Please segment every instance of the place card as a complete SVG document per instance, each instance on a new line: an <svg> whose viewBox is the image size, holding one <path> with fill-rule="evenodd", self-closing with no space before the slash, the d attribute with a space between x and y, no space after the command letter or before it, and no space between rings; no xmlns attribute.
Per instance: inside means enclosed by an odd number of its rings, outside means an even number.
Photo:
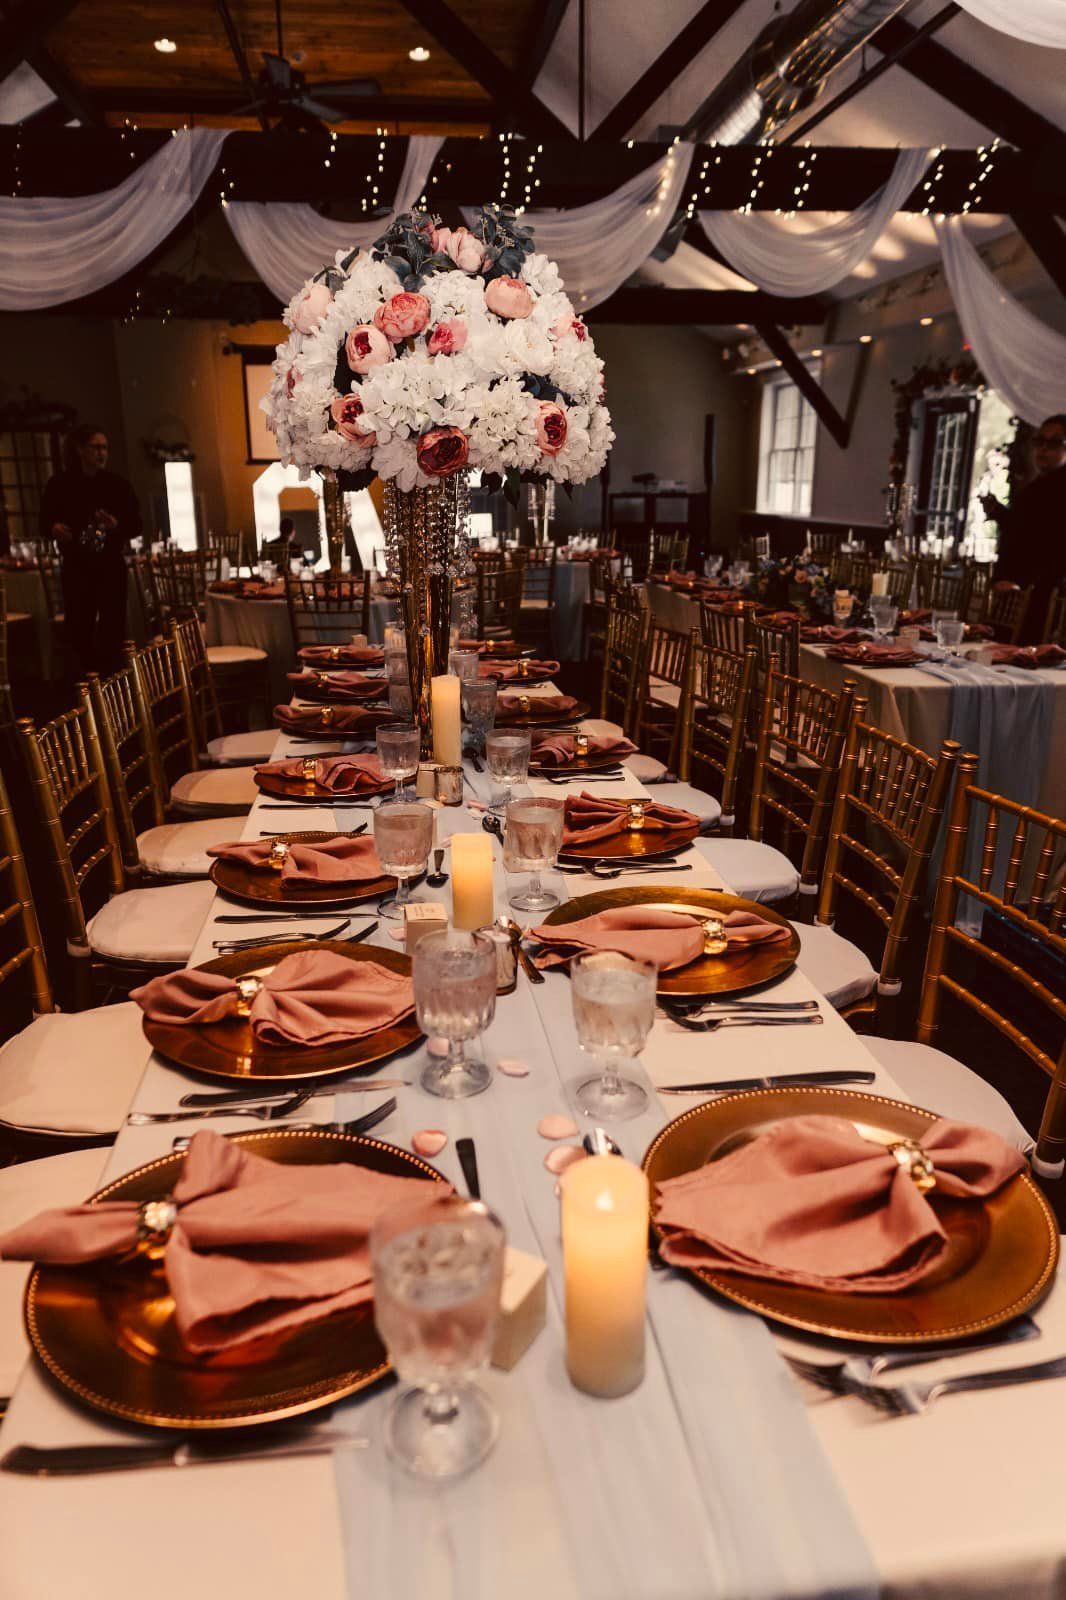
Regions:
<svg viewBox="0 0 1066 1600"><path fill-rule="evenodd" d="M418 902L405 906L404 928L405 950L410 955L418 941L428 933L444 931L448 928L448 919L445 907L439 903L427 902Z"/></svg>
<svg viewBox="0 0 1066 1600"><path fill-rule="evenodd" d="M545 1261L508 1246L505 1252L499 1319L491 1357L492 1366L506 1370L512 1369L546 1324L547 1298L547 1270Z"/></svg>

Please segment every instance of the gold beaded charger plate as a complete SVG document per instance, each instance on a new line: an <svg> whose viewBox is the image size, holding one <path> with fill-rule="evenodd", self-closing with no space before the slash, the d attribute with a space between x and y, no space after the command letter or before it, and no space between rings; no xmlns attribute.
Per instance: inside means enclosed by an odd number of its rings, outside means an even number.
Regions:
<svg viewBox="0 0 1066 1600"><path fill-rule="evenodd" d="M257 1040L246 1016L230 1017L220 1021L196 1026L166 1024L143 1017L143 1032L155 1051L174 1064L206 1076L251 1083L320 1078L371 1069L423 1037L413 1013L371 1033L334 1044L311 1047L266 1045ZM328 951L351 961L355 968L369 961L394 972L411 975L411 960L401 952L377 947L369 949L337 940L310 940L270 944L216 958L194 969L237 979L264 979L287 956L306 951Z"/></svg>
<svg viewBox="0 0 1066 1600"><path fill-rule="evenodd" d="M629 827L613 835L565 845L559 851L560 858L567 862L585 859L628 859L652 858L686 849L699 835L698 827L663 829L642 828Z"/></svg>
<svg viewBox="0 0 1066 1600"><path fill-rule="evenodd" d="M346 885L337 882L285 885L279 871L264 867L253 867L243 862L218 858L214 860L209 877L218 889L237 901L258 906L303 906L323 909L348 907L396 891L396 879L387 875ZM321 842L342 836L339 831L310 830L302 832L280 833L274 837L285 842ZM334 795L330 795L333 803L343 803Z"/></svg>
<svg viewBox="0 0 1066 1600"><path fill-rule="evenodd" d="M768 906L725 893L704 889L628 886L611 888L577 897L557 907L543 918L543 924L558 926L618 907L640 906L699 916L701 912L719 920L733 910L747 911L789 928L790 940L735 948L731 954L705 954L683 967L660 973L656 990L660 995L681 997L708 994L737 994L770 983L786 974L796 962L800 947L799 937L786 918Z"/></svg>
<svg viewBox="0 0 1066 1600"><path fill-rule="evenodd" d="M315 779L291 778L255 772L255 784L266 794L287 800L341 807L381 794L391 794L395 788L395 780L384 777L370 786L347 792L339 792L320 784Z"/></svg>
<svg viewBox="0 0 1066 1600"><path fill-rule="evenodd" d="M1059 1253L1059 1228L1049 1205L1026 1170L985 1200L956 1200L933 1189L926 1195L947 1235L948 1245L932 1273L918 1284L894 1293L845 1293L759 1279L737 1272L696 1269L689 1274L729 1299L769 1319L824 1336L880 1344L918 1345L969 1337L1007 1323L1040 1302L1053 1281ZM884 1145L906 1138L919 1144L938 1114L875 1094L816 1086L797 1086L730 1094L687 1111L665 1127L651 1143L642 1163L654 1196L656 1184L694 1170L763 1134L783 1119L814 1115L837 1116L851 1121L862 1135Z"/></svg>
<svg viewBox="0 0 1066 1600"><path fill-rule="evenodd" d="M161 1262L143 1254L76 1266L35 1266L29 1279L25 1302L25 1322L32 1347L53 1380L86 1406L133 1423L157 1428L214 1429L274 1422L318 1409L374 1384L391 1370L375 1328L372 1301L289 1331L205 1356L187 1351L176 1330L173 1305ZM375 1139L315 1130L268 1130L230 1136L264 1158L288 1164L352 1163L387 1174L442 1182L440 1174L418 1157ZM183 1155L177 1152L148 1163L100 1190L90 1202L124 1200L140 1203L168 1198L180 1173Z"/></svg>
<svg viewBox="0 0 1066 1600"><path fill-rule="evenodd" d="M529 697L526 707L496 711L495 726L498 730L545 728L552 726L569 726L589 716L591 707L585 702L578 700L564 713L553 708L553 702L559 700L559 696ZM503 694L521 693L509 685L502 685Z"/></svg>

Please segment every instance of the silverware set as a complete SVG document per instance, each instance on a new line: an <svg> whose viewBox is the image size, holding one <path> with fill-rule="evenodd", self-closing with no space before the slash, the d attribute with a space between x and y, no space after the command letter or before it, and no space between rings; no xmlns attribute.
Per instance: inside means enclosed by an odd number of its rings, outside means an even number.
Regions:
<svg viewBox="0 0 1066 1600"><path fill-rule="evenodd" d="M397 1106L397 1098L392 1097L372 1110L346 1122L329 1122L323 1123L301 1122L285 1124L287 1131L322 1131L350 1135L360 1135L366 1133L390 1116ZM190 1135L176 1136L172 1142L172 1149L179 1150L186 1148L190 1142ZM235 1111L229 1107L229 1114L245 1115L245 1111ZM224 1114L220 1111L212 1114Z"/></svg>
<svg viewBox="0 0 1066 1600"><path fill-rule="evenodd" d="M242 1104L275 1104L290 1098L294 1091L290 1086L273 1090L267 1085L256 1087L246 1087L232 1090L186 1093L179 1101L180 1106L192 1108L224 1106L238 1106ZM350 1080L334 1078L309 1090L310 1099L348 1093L369 1093L409 1086L410 1080L391 1078Z"/></svg>
<svg viewBox="0 0 1066 1600"><path fill-rule="evenodd" d="M657 1092L665 1094L692 1094L715 1095L746 1090L802 1086L838 1087L848 1085L868 1086L875 1081L876 1075L872 1070L829 1070L804 1073L751 1077L686 1084L658 1085Z"/></svg>
<svg viewBox="0 0 1066 1600"><path fill-rule="evenodd" d="M586 875L603 880L611 880L627 873L678 873L692 870L692 863L676 864L676 857L654 857L650 865L639 860L620 861L616 858L594 858L581 865L558 862L554 870L566 875Z"/></svg>
<svg viewBox="0 0 1066 1600"><path fill-rule="evenodd" d="M347 916L335 927L319 931L309 930L302 932L283 932L239 939L233 939L213 942L213 948L220 954L231 954L281 943L305 944L309 942L339 938L352 919ZM371 920L366 927L353 934L342 937L345 943L359 943L370 937L378 928L378 920ZM361 918L373 913L357 913Z"/></svg>
<svg viewBox="0 0 1066 1600"><path fill-rule="evenodd" d="M39 1477L72 1476L158 1467L180 1467L317 1455L339 1449L363 1449L369 1446L369 1438L339 1429L290 1425L292 1431L257 1431L253 1436L221 1442L201 1435L160 1441L43 1447L30 1444L17 1445L0 1457L0 1471Z"/></svg>
<svg viewBox="0 0 1066 1600"><path fill-rule="evenodd" d="M187 1109L171 1112L130 1112L126 1119L127 1125L141 1126L236 1115L245 1116L266 1122L281 1121L300 1108L312 1097L314 1091L309 1089L290 1094L284 1101L255 1105L251 1104L236 1106L232 1103L191 1110Z"/></svg>

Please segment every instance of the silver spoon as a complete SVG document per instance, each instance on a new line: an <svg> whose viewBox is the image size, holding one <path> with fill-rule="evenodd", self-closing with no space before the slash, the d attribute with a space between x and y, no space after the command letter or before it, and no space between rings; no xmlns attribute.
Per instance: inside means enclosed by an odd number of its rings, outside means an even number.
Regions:
<svg viewBox="0 0 1066 1600"><path fill-rule="evenodd" d="M604 1155L623 1156L623 1150L603 1128L597 1127L584 1135L582 1142L584 1148L591 1155Z"/></svg>

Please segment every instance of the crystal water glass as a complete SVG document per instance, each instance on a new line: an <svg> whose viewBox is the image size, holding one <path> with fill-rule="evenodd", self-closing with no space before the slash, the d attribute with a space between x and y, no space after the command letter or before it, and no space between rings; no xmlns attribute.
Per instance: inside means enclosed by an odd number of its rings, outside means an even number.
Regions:
<svg viewBox="0 0 1066 1600"><path fill-rule="evenodd" d="M898 605L891 597L881 596L873 596L869 602L869 608L873 621L875 632L879 637L884 637L893 633L898 617Z"/></svg>
<svg viewBox="0 0 1066 1600"><path fill-rule="evenodd" d="M409 666L406 648L404 644L391 644L385 647L384 659L386 680L390 683L397 682L405 684L409 682Z"/></svg>
<svg viewBox="0 0 1066 1600"><path fill-rule="evenodd" d="M947 650L953 655L957 655L964 638L966 625L964 621L953 617L939 619L935 625L935 634L938 645L943 649Z"/></svg>
<svg viewBox="0 0 1066 1600"><path fill-rule="evenodd" d="M466 1051L469 1042L478 1038L490 1024L495 1013L497 961L495 944L483 935L452 929L425 935L415 945L412 961L415 1002L419 1026L426 1035L447 1040L447 1056L430 1058L421 1075L421 1086L429 1093L448 1099L459 1099L478 1094L488 1087L492 1077L484 1061Z"/></svg>
<svg viewBox="0 0 1066 1600"><path fill-rule="evenodd" d="M479 652L458 649L450 649L448 659L450 672L464 682L477 682L480 657Z"/></svg>
<svg viewBox="0 0 1066 1600"><path fill-rule="evenodd" d="M531 749L531 733L527 731L493 731L486 734L485 743L486 763L490 777L502 790L502 797L493 803L492 810L498 812L511 800L513 785L527 781Z"/></svg>
<svg viewBox="0 0 1066 1600"><path fill-rule="evenodd" d="M376 731L376 748L383 775L392 778L396 786L393 798L399 800L408 798L406 784L416 776L420 757L420 733L418 728L407 724L396 726L381 726Z"/></svg>
<svg viewBox="0 0 1066 1600"><path fill-rule="evenodd" d="M508 872L527 872L531 874L528 886L522 893L509 896L510 903L515 909L540 912L560 904L559 896L543 888L540 879L541 872L554 866L562 843L564 826L565 804L562 798L532 798L527 800L512 801L506 805L503 841L503 865Z"/></svg>
<svg viewBox="0 0 1066 1600"><path fill-rule="evenodd" d="M390 920L403 920L406 906L419 900L410 893L409 880L425 871L434 837L434 812L428 805L415 801L391 800L380 805L373 814L373 830L375 846L384 872L398 879L397 894L381 901L378 906L378 916Z"/></svg>
<svg viewBox="0 0 1066 1600"><path fill-rule="evenodd" d="M654 1022L658 970L653 962L610 951L593 951L574 956L570 964L571 992L575 1024L581 1048L599 1060L601 1072L581 1082L574 1097L582 1112L599 1119L627 1119L640 1114L648 1104L648 1095L639 1083L618 1071L618 1062L638 1059Z"/></svg>
<svg viewBox="0 0 1066 1600"><path fill-rule="evenodd" d="M431 1478L447 1478L469 1470L488 1455L498 1435L498 1414L481 1389L472 1382L473 1375L489 1363L498 1319L506 1237L502 1223L485 1205L454 1196L392 1209L373 1228L370 1238L375 1323L399 1378L407 1386L391 1404L385 1423L385 1443L391 1455L412 1473Z"/></svg>
<svg viewBox="0 0 1066 1600"><path fill-rule="evenodd" d="M494 680L462 682L461 691L462 708L470 731L472 748L475 753L484 753L486 735L493 730L496 711L498 687Z"/></svg>

